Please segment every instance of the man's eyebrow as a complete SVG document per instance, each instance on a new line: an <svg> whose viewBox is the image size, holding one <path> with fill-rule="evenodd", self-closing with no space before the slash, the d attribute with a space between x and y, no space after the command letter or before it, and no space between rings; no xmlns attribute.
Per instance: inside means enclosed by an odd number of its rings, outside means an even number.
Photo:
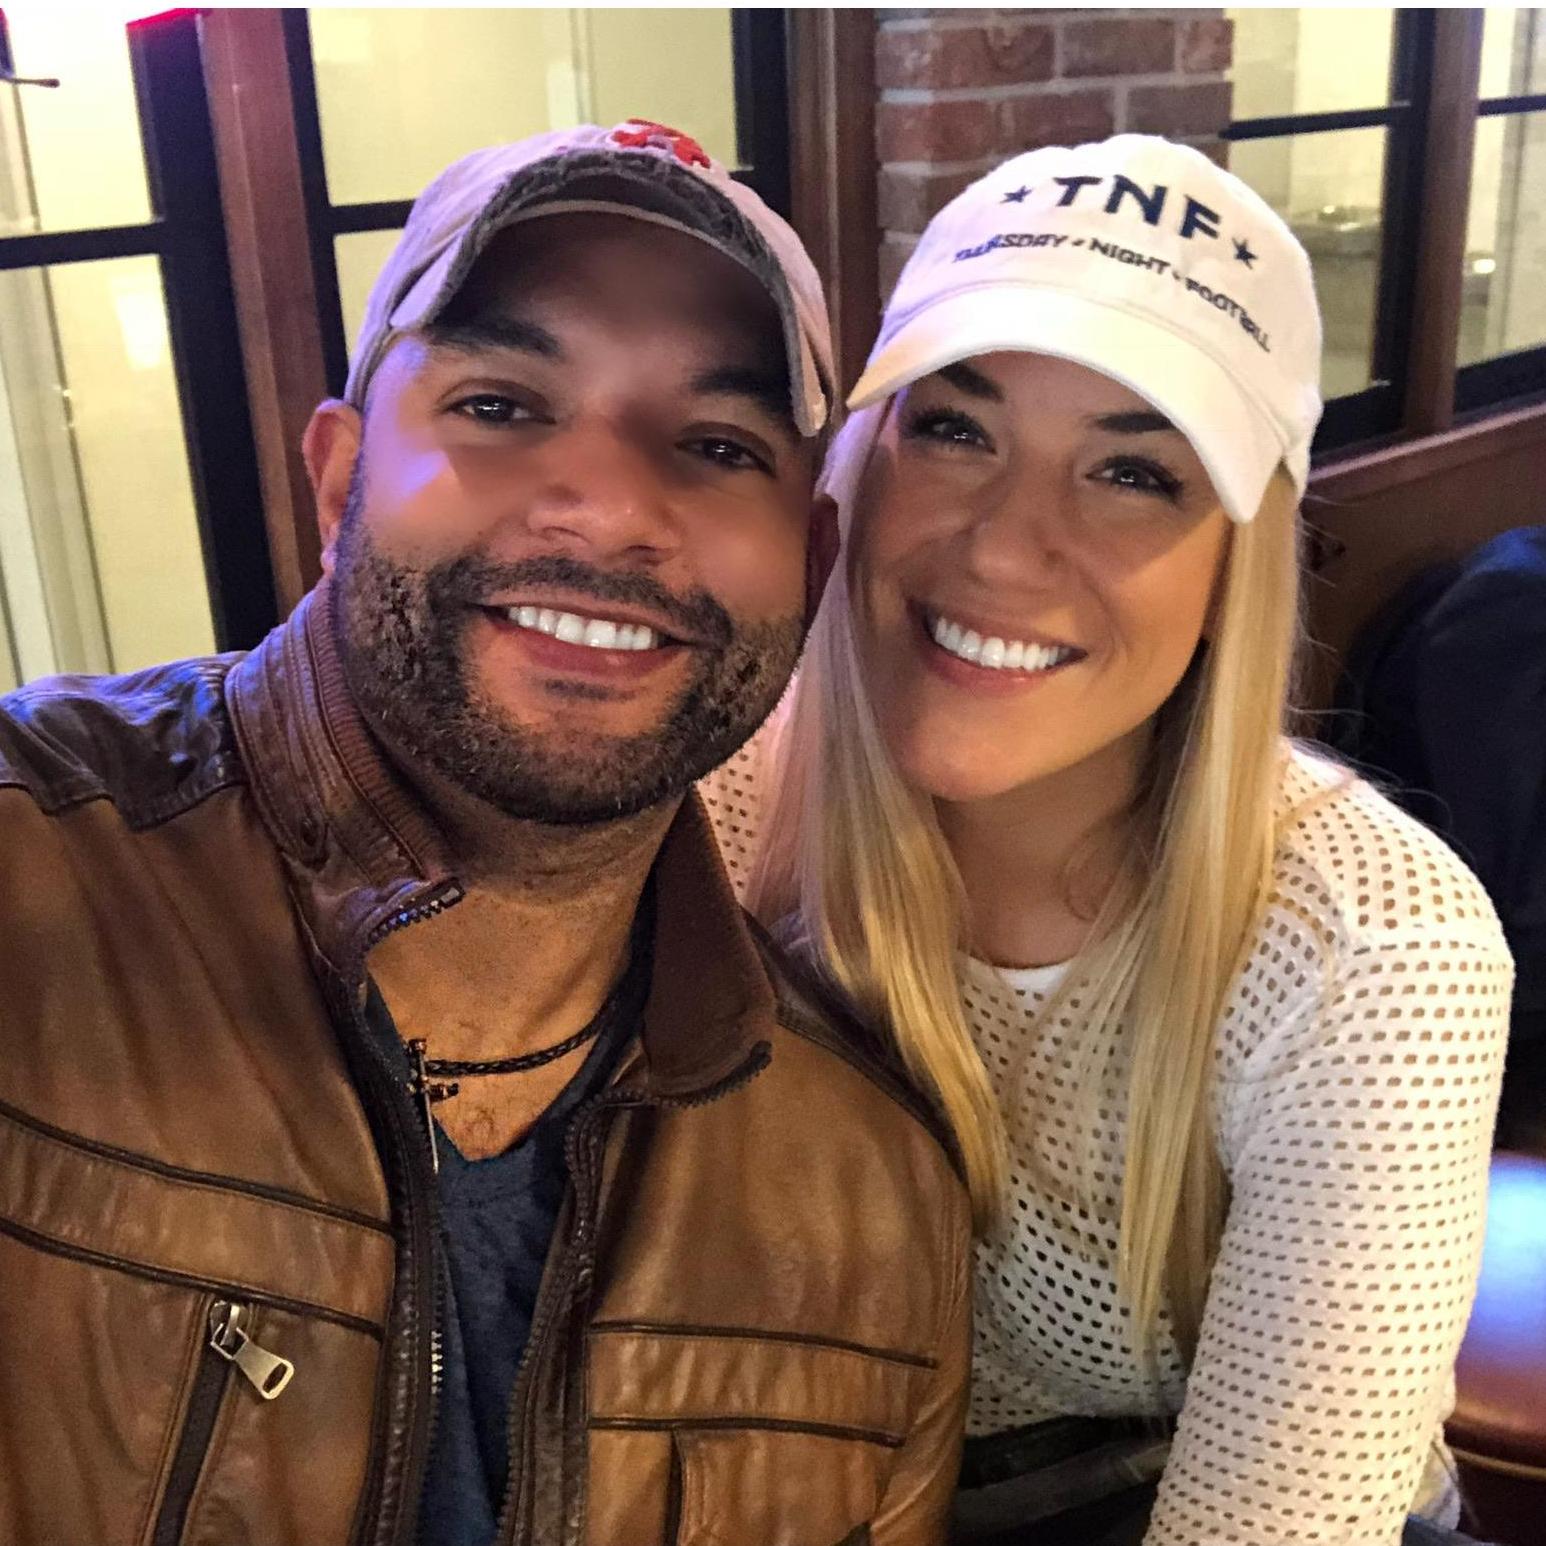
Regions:
<svg viewBox="0 0 1546 1546"><path fill-rule="evenodd" d="M1152 410L1135 410L1096 416L1090 421L1096 428L1120 434L1140 434L1156 432L1179 432L1174 424L1164 415Z"/></svg>
<svg viewBox="0 0 1546 1546"><path fill-rule="evenodd" d="M1003 394L999 387L989 378L969 365L960 362L942 366L937 374L966 395L986 401L1003 402Z"/></svg>
<svg viewBox="0 0 1546 1546"><path fill-rule="evenodd" d="M740 396L751 400L793 436L799 437L794 421L788 381L784 374L755 367L735 366L713 367L692 379L691 389L695 394Z"/></svg>
<svg viewBox="0 0 1546 1546"><path fill-rule="evenodd" d="M557 337L535 324L507 316L487 315L430 324L425 331L433 346L471 353L494 349L510 350L533 354L546 359L562 360L563 351Z"/></svg>

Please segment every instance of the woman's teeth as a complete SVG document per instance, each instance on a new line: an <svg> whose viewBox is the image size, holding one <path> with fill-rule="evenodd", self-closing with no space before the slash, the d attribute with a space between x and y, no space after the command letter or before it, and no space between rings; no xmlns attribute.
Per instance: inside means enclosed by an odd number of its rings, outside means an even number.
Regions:
<svg viewBox="0 0 1546 1546"><path fill-rule="evenodd" d="M1076 656L1079 652L1071 647L1030 643L991 636L986 638L942 616L935 616L931 626L932 637L939 647L968 662L988 669L1011 670L1032 673L1048 670Z"/></svg>
<svg viewBox="0 0 1546 1546"><path fill-rule="evenodd" d="M621 624L607 620L587 618L573 613L529 606L508 608L505 615L518 627L550 635L563 642L595 648L628 651L648 650L658 646L660 638L656 631L644 625Z"/></svg>

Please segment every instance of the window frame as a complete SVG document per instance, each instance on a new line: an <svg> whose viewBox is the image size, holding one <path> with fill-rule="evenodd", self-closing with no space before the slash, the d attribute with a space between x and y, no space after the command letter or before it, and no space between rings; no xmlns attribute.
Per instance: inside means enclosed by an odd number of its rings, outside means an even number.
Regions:
<svg viewBox="0 0 1546 1546"><path fill-rule="evenodd" d="M1484 412L1519 399L1546 392L1546 340L1534 347L1456 366L1455 405L1457 414ZM1478 99L1477 121L1491 116L1514 117L1537 112L1546 113L1546 92Z"/></svg>
<svg viewBox="0 0 1546 1546"><path fill-rule="evenodd" d="M127 36L153 218L138 224L0 237L0 270L49 267L135 256L154 256L159 262L172 361L216 647L221 651L255 646L278 620L257 463L252 442L248 396L242 374L228 365L240 353L235 301L223 233L221 193L210 117L205 97L197 11L170 11L128 23ZM0 70L13 73L9 37L0 12Z"/></svg>
<svg viewBox="0 0 1546 1546"><path fill-rule="evenodd" d="M310 244L313 281L321 324L324 366L329 393L341 395L347 378L349 342L344 326L334 239L341 235L400 229L405 225L414 200L333 203L328 192L319 103L307 9L285 9L282 21ZM786 45L783 11L734 8L732 12L732 56L739 165L732 175L754 189L779 213L789 216L791 192Z"/></svg>
<svg viewBox="0 0 1546 1546"><path fill-rule="evenodd" d="M1479 93L1481 39L1485 12L1481 9L1395 9L1389 102L1379 107L1232 120L1220 135L1228 143L1379 126L1387 132L1371 387L1328 401L1312 450L1317 464L1436 434L1546 400L1546 345L1461 367L1458 361L1465 230L1469 210L1476 124L1481 116L1546 109L1546 96L1481 99Z"/></svg>
<svg viewBox="0 0 1546 1546"><path fill-rule="evenodd" d="M333 206L327 197L308 28L304 13L270 7L201 9L199 26L240 326L241 357L249 395L275 592L283 616L309 591L320 573L320 546L311 488L299 447L316 404L345 384L347 355L333 241L339 233L392 228L406 220L410 202ZM738 174L800 227L812 180L852 192L851 209L864 209L859 146L873 137L873 103L839 115L830 74L796 90L787 62L793 53L811 57L834 31L833 12L736 11L732 46L738 129L747 163ZM833 239L829 277L838 292L866 293L874 311L875 243L856 243L847 227ZM824 47L824 56L852 65L854 40L873 24L872 12L856 12L846 47ZM852 308L855 330L862 326L864 302Z"/></svg>

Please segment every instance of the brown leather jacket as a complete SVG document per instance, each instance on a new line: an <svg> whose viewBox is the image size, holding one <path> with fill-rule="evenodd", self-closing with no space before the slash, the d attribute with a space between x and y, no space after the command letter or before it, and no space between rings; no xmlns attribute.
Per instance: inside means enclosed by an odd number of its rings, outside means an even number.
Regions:
<svg viewBox="0 0 1546 1546"><path fill-rule="evenodd" d="M0 703L0 1540L8 1546L381 1546L412 1541L438 1375L436 1197L418 1113L364 1032L360 1004L369 946L459 897L433 830L379 758L341 683L323 589L254 653L181 663L123 679L44 681ZM968 1228L963 1189L924 1111L857 1032L820 1005L735 909L700 808L688 802L659 855L654 979L641 1039L609 1088L576 1115L567 1141L571 1180L512 1406L512 1483L500 1540L544 1545L938 1542L957 1463L968 1363ZM293 1378L269 1400L258 1389L279 1379L264 1352L293 1364Z"/></svg>

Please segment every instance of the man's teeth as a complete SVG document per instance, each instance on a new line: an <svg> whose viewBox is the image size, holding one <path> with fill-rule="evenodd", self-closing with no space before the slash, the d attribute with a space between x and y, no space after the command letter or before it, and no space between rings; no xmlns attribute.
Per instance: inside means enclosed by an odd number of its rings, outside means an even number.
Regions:
<svg viewBox="0 0 1546 1546"><path fill-rule="evenodd" d="M656 631L644 625L619 624L608 620L586 618L576 614L531 606L508 608L506 616L519 627L547 634L567 643L584 645L589 647L625 651L641 651L657 647L660 641Z"/></svg>
<svg viewBox="0 0 1546 1546"><path fill-rule="evenodd" d="M1042 645L992 636L986 638L942 616L936 616L931 627L932 638L941 648L968 662L988 669L1017 670L1028 673L1047 670L1073 657L1078 652L1067 646Z"/></svg>

